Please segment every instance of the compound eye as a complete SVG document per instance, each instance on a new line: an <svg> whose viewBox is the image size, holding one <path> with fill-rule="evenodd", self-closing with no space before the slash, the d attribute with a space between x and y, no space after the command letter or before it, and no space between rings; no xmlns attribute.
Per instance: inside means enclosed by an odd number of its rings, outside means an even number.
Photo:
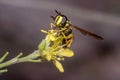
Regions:
<svg viewBox="0 0 120 80"><path fill-rule="evenodd" d="M64 24L65 24L66 20L65 16L64 18L63 16L62 19L61 23Z"/></svg>
<svg viewBox="0 0 120 80"><path fill-rule="evenodd" d="M58 15L57 17L56 15L55 22L58 27L59 26L66 23L66 18L64 16Z"/></svg>

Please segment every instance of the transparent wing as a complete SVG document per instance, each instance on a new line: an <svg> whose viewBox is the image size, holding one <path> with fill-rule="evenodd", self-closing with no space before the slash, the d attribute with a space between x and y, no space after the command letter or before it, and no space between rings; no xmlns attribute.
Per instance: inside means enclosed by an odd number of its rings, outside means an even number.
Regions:
<svg viewBox="0 0 120 80"><path fill-rule="evenodd" d="M99 40L103 40L103 37L100 36L96 34L83 29L73 25L70 25L80 31L82 34L90 36L95 38Z"/></svg>

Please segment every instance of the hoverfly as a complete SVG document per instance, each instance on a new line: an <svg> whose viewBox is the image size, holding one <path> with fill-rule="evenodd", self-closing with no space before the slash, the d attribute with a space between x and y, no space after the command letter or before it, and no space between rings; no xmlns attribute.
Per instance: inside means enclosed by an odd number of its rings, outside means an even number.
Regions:
<svg viewBox="0 0 120 80"><path fill-rule="evenodd" d="M69 48L71 45L73 41L73 36L72 27L80 31L83 35L87 35L96 38L94 39L103 40L103 37L100 36L95 34L95 33L90 32L79 27L72 25L69 20L65 15L61 14L61 12L59 12L56 10L54 11L58 14L54 17L55 16L51 16L52 20L53 18L54 23L51 23L50 25L53 30L58 30L59 31L59 35L62 35L63 37L61 44L63 47L64 48Z"/></svg>

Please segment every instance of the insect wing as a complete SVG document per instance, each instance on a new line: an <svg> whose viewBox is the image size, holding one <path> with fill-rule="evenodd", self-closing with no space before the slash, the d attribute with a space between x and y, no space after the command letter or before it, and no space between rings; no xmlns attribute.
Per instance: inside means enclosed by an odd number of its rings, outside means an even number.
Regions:
<svg viewBox="0 0 120 80"><path fill-rule="evenodd" d="M73 25L70 25L80 31L82 34L86 35L91 36L99 40L103 40L103 37L100 36L96 34L83 29Z"/></svg>

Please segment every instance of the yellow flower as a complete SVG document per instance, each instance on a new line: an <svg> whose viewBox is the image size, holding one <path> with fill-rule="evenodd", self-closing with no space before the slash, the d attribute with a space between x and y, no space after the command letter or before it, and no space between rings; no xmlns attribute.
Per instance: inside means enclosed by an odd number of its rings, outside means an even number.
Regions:
<svg viewBox="0 0 120 80"><path fill-rule="evenodd" d="M72 50L63 48L62 45L59 44L62 42L63 38L62 36L56 36L57 34L57 32L53 30L49 30L48 32L44 30L41 31L48 34L47 35L45 39L43 40L42 41L39 45L38 47L41 53L41 58L44 60L48 61L52 61L53 63L60 72L64 72L64 69L61 63L59 62L63 60L64 60L65 57L72 57L74 54Z"/></svg>
<svg viewBox="0 0 120 80"><path fill-rule="evenodd" d="M56 67L60 72L64 72L64 70L62 64L58 61L63 60L64 60L64 57L72 57L74 54L72 50L68 49L63 49L57 52L57 56L60 56L56 58L58 59L53 61L53 62Z"/></svg>
<svg viewBox="0 0 120 80"><path fill-rule="evenodd" d="M59 62L63 60L64 60L65 57L72 57L74 54L72 50L68 49L62 49L55 51L54 50L52 47L50 47L42 51L42 55L41 53L43 59L47 61L52 61L53 63L60 72L64 72L64 70L61 63Z"/></svg>

